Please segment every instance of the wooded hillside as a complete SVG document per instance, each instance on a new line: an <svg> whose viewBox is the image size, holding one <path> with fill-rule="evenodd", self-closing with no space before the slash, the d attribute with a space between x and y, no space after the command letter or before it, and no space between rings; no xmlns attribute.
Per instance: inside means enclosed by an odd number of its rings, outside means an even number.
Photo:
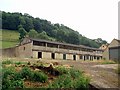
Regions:
<svg viewBox="0 0 120 90"><path fill-rule="evenodd" d="M93 40L90 39L84 36L83 36L78 32L62 24L57 24L59 23L54 24L49 21L43 19L37 18L35 18L31 16L30 15L25 13L26 14L18 13L19 12L16 13L2 12L2 29L13 30L18 31L18 26L21 25L22 25L26 32L29 33L30 33L31 29L33 30L34 29L37 33L37 37L34 38L38 38L50 40L61 42L74 44L81 45L79 44L83 45L97 48L101 46L101 44L106 43L107 43L106 41L101 39L102 38L97 38L102 41L101 42L97 42L96 43L97 39Z"/></svg>

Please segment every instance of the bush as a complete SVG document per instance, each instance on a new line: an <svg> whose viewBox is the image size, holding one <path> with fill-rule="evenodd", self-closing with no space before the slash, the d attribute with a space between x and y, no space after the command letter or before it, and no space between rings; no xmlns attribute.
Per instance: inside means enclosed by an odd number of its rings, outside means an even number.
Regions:
<svg viewBox="0 0 120 90"><path fill-rule="evenodd" d="M15 68L14 67L10 67L8 68L3 68L2 73L3 71L3 78L7 78L9 75L13 75L15 72Z"/></svg>
<svg viewBox="0 0 120 90"><path fill-rule="evenodd" d="M33 73L29 67L23 67L20 73L22 77L23 78L27 79L31 79L33 77Z"/></svg>
<svg viewBox="0 0 120 90"><path fill-rule="evenodd" d="M69 70L70 75L74 78L77 78L82 75L82 72L78 70L76 70L72 68L70 69Z"/></svg>
<svg viewBox="0 0 120 90"><path fill-rule="evenodd" d="M2 61L2 64L12 64L13 62L9 60L5 60L7 61Z"/></svg>
<svg viewBox="0 0 120 90"><path fill-rule="evenodd" d="M69 73L68 70L70 70L65 68L65 67L56 67L57 70L62 74L68 74Z"/></svg>
<svg viewBox="0 0 120 90"><path fill-rule="evenodd" d="M17 65L23 64L20 62L15 62L16 66Z"/></svg>
<svg viewBox="0 0 120 90"><path fill-rule="evenodd" d="M47 81L48 77L47 75L42 72L39 72L35 71L32 78L33 78L34 81L38 81L43 82L43 83Z"/></svg>
<svg viewBox="0 0 120 90"><path fill-rule="evenodd" d="M74 70L73 68L71 69L65 69L61 68L61 69L58 70L64 71L65 70L66 74L60 75L53 83L49 85L49 88L78 88L83 90L84 89L88 89L89 79L83 76L82 72L78 70Z"/></svg>
<svg viewBox="0 0 120 90"><path fill-rule="evenodd" d="M10 67L8 68L4 68L3 71L2 84L2 90L8 90L8 88L18 88L16 87L23 88L24 86L24 82L23 84L24 81L21 77L19 73L15 71L15 68L14 67Z"/></svg>

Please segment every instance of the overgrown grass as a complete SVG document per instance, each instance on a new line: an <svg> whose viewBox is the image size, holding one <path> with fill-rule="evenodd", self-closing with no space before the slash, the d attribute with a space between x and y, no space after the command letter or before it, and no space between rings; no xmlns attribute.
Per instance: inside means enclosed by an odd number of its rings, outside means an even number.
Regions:
<svg viewBox="0 0 120 90"><path fill-rule="evenodd" d="M19 33L15 31L9 30L0 30L1 35L0 36L0 48L5 48L13 47L19 43ZM1 46L2 44L2 47Z"/></svg>
<svg viewBox="0 0 120 90"><path fill-rule="evenodd" d="M2 61L2 64L13 64L13 61L9 60L5 60L7 61Z"/></svg>
<svg viewBox="0 0 120 90"><path fill-rule="evenodd" d="M48 83L48 75L44 73L44 72L40 70L41 71L35 71L31 69L31 68L27 66L21 67L23 69L21 69L17 71L16 70L17 67L11 66L7 67L5 67L1 70L3 70L3 76L2 81L3 79L2 86L3 90L8 90L10 88L25 88L24 83L26 80L35 82L44 83L48 85L46 86L41 87L44 88L78 88L84 90L88 89L89 80L91 79L84 77L84 76L81 71L73 69L73 68L68 69L64 67L58 67L54 68L57 69L60 73L60 75L55 78L56 79L53 79L52 83ZM14 64L16 64L12 62L8 61L3 61L4 65L7 64L12 64L10 63ZM19 63L15 63L18 65L22 64L20 63L22 62L17 62Z"/></svg>
<svg viewBox="0 0 120 90"><path fill-rule="evenodd" d="M8 90L10 88L25 88L24 84L24 80L27 80L44 83L48 80L48 77L45 73L41 72L32 71L29 67L23 67L22 70L18 71L15 70L15 67L6 67L8 68L4 68L3 71L2 82L3 80L2 85L3 90Z"/></svg>
<svg viewBox="0 0 120 90"><path fill-rule="evenodd" d="M24 81L21 77L20 79L20 75L18 79L18 76L20 74L16 72L14 67L9 67L7 68L3 68L3 72L2 81L2 90L8 90L10 88L23 88L24 86L24 82L22 81Z"/></svg>
<svg viewBox="0 0 120 90"><path fill-rule="evenodd" d="M108 60L104 60L104 61L100 63L102 64L116 64L116 62Z"/></svg>
<svg viewBox="0 0 120 90"><path fill-rule="evenodd" d="M50 88L77 88L83 90L87 90L88 88L88 86L90 79L83 76L82 72L78 70L70 69L60 68L62 69L59 68L58 70L62 71L63 74L58 77L55 81L48 86Z"/></svg>

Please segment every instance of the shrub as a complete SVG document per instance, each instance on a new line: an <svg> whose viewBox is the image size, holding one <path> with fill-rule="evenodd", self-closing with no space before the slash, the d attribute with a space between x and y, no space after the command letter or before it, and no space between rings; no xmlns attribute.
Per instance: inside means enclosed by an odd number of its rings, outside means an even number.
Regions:
<svg viewBox="0 0 120 90"><path fill-rule="evenodd" d="M8 90L8 88L17 88L15 87L23 88L24 86L23 80L18 72L16 72L14 67L10 67L8 68L4 68L3 71L2 84L2 89L4 90Z"/></svg>
<svg viewBox="0 0 120 90"><path fill-rule="evenodd" d="M35 71L32 78L33 78L34 81L46 82L48 78L48 76L42 72L39 72Z"/></svg>
<svg viewBox="0 0 120 90"><path fill-rule="evenodd" d="M14 67L10 67L8 68L4 68L2 69L3 73L3 78L7 78L10 74L11 75L15 73L15 68Z"/></svg>
<svg viewBox="0 0 120 90"><path fill-rule="evenodd" d="M67 73L59 76L54 82L49 85L49 88L78 88L82 90L84 89L88 89L89 79L83 76L82 72L77 70L71 69L66 69Z"/></svg>
<svg viewBox="0 0 120 90"><path fill-rule="evenodd" d="M27 79L31 79L33 77L33 73L29 67L23 67L20 73L22 77L23 78Z"/></svg>
<svg viewBox="0 0 120 90"><path fill-rule="evenodd" d="M77 78L82 75L82 72L78 70L76 70L72 68L70 69L69 70L70 75L74 78Z"/></svg>
<svg viewBox="0 0 120 90"><path fill-rule="evenodd" d="M69 70L64 67L56 67L57 70L62 74L68 74L69 72L67 71Z"/></svg>
<svg viewBox="0 0 120 90"><path fill-rule="evenodd" d="M23 64L20 62L15 62L16 66L17 65Z"/></svg>
<svg viewBox="0 0 120 90"><path fill-rule="evenodd" d="M59 76L53 83L49 85L49 88L68 88L73 87L72 84L73 86L73 81L71 79L70 75L64 75L66 74Z"/></svg>
<svg viewBox="0 0 120 90"><path fill-rule="evenodd" d="M2 61L2 64L12 64L13 62L9 60L5 60L7 61Z"/></svg>

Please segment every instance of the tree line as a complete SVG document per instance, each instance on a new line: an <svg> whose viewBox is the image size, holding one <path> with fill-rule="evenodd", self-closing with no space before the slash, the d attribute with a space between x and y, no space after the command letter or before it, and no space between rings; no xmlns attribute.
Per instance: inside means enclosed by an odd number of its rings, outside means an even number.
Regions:
<svg viewBox="0 0 120 90"><path fill-rule="evenodd" d="M16 12L15 13L5 12L3 10L2 15L2 29L14 30L19 32L20 34L20 38L19 38L20 40L24 38L25 35L29 35L29 37L36 38L44 39L48 40L61 42L74 44L79 45L84 45L86 46L98 48L99 47L103 44L104 44L108 43L106 41L101 39L102 38L98 38L102 41L100 43L95 41L95 40L90 39L82 35L78 32L62 24L57 23L55 24L54 24L49 21L43 19L37 18L35 18L26 13L24 14Z"/></svg>

